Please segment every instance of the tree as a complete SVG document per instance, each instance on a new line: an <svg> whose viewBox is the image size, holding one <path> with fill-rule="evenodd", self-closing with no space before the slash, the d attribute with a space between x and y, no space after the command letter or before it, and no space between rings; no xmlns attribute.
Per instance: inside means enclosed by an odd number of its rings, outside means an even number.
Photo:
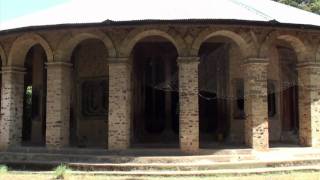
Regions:
<svg viewBox="0 0 320 180"><path fill-rule="evenodd" d="M292 6L302 9L319 14L320 16L320 0L275 0L275 1L286 4Z"/></svg>

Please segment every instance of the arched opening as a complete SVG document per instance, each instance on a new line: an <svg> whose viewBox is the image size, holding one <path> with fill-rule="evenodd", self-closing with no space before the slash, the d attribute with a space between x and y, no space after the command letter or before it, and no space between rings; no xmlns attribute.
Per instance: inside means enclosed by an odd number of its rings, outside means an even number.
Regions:
<svg viewBox="0 0 320 180"><path fill-rule="evenodd" d="M134 47L131 55L133 59L133 119L132 142L133 146L146 147L179 147L179 104L178 81L178 69L176 60L178 55L176 48L172 43L162 37L152 36L139 41Z"/></svg>
<svg viewBox="0 0 320 180"><path fill-rule="evenodd" d="M47 57L45 51L41 45L37 44L29 49L25 58L24 65L26 69L26 73L24 77L23 116L22 141L22 145L38 145L45 146L46 121L46 102L47 84L46 82L47 78L47 74L45 64L47 61Z"/></svg>
<svg viewBox="0 0 320 180"><path fill-rule="evenodd" d="M2 107L1 103L2 105L2 73L0 73L0 104ZM1 70L2 72L3 63L2 63L4 58L3 57L0 51L0 64ZM0 47L1 49L1 45Z"/></svg>
<svg viewBox="0 0 320 180"><path fill-rule="evenodd" d="M243 94L244 90L243 81L243 75L241 69L241 65L242 57L240 48L235 42L228 38L221 36L216 36L207 40L201 44L199 51L200 62L199 67L199 122L200 132L199 136L200 140L200 148L222 148L228 145L241 144L244 140L244 105Z"/></svg>
<svg viewBox="0 0 320 180"><path fill-rule="evenodd" d="M108 102L108 65L107 60L108 54L105 46L102 41L95 39L88 39L80 42L73 50L71 57L71 61L73 65L71 96L70 117L70 145L75 147L88 148L107 148L107 142Z"/></svg>
<svg viewBox="0 0 320 180"><path fill-rule="evenodd" d="M294 49L289 43L283 40L278 40L275 44L271 49L270 54L270 61L268 69L268 105L269 127L269 137L271 146L296 145L298 144L299 131L299 119L298 96L298 85L297 60L298 56Z"/></svg>

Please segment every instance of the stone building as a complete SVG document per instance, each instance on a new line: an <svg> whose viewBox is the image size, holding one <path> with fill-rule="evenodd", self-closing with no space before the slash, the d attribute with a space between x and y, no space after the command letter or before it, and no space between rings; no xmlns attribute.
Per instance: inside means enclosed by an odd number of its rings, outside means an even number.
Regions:
<svg viewBox="0 0 320 180"><path fill-rule="evenodd" d="M262 0L258 3L248 0L197 1L171 2L161 1L157 2L140 0L129 2L119 0L108 6L106 2L74 1L0 24L1 93L0 147L3 151L22 146L38 146L50 149L59 149L67 147L82 148L97 148L119 150L134 148L179 148L185 152L196 152L201 148L249 147L258 150L268 150L269 147L284 144L316 147L320 145L320 16L267 0ZM87 12L84 8L95 9Z"/></svg>

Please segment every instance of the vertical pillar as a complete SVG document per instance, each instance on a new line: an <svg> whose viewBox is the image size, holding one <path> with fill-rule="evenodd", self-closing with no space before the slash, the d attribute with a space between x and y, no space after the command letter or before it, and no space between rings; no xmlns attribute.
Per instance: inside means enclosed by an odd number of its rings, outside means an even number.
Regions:
<svg viewBox="0 0 320 180"><path fill-rule="evenodd" d="M11 67L2 67L2 80L1 103L1 110L0 131L0 150L5 150L10 147L19 146L21 142L22 136L22 130L23 108L24 81L24 68L15 67L9 66Z"/></svg>
<svg viewBox="0 0 320 180"><path fill-rule="evenodd" d="M245 140L246 144L256 150L267 150L269 146L268 123L268 115L267 92L267 70L268 60L259 58L249 58L244 64L245 78L244 76L245 108L246 117L245 124Z"/></svg>
<svg viewBox="0 0 320 180"><path fill-rule="evenodd" d="M198 71L199 57L178 57L179 75L179 96L180 112L179 131L180 145L180 149L185 152L197 152L199 148L199 117L198 94Z"/></svg>
<svg viewBox="0 0 320 180"><path fill-rule="evenodd" d="M71 64L63 62L52 62L47 64L47 104L46 108L47 113L46 126L46 144L47 148L52 149L58 149L69 145L69 137L70 111L71 75Z"/></svg>
<svg viewBox="0 0 320 180"><path fill-rule="evenodd" d="M109 68L109 101L108 124L108 148L114 150L120 150L129 148L130 144L130 133L131 111L131 65L128 58L110 58L108 66Z"/></svg>
<svg viewBox="0 0 320 180"><path fill-rule="evenodd" d="M320 147L320 63L300 63L298 66L299 95L299 141L301 145L315 147Z"/></svg>

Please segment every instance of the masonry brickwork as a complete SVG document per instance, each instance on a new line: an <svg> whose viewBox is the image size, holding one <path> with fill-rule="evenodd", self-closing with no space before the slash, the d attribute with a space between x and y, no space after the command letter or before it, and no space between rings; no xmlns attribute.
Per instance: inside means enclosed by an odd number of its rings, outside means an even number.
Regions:
<svg viewBox="0 0 320 180"><path fill-rule="evenodd" d="M109 61L109 103L108 140L108 148L116 150L127 149L130 145L130 134L131 118L130 120L131 112L131 65L128 58L110 58Z"/></svg>
<svg viewBox="0 0 320 180"><path fill-rule="evenodd" d="M155 25L149 24L138 26L133 25L113 26L71 27L67 29L35 29L14 31L0 34L0 56L2 64L1 110L0 129L0 147L4 150L11 146L21 145L21 134L23 110L23 97L24 85L23 70L16 67L23 67L23 61L25 54L33 45L40 44L44 49L48 61L47 68L46 147L51 148L62 148L70 145L69 139L70 133L70 97L72 97L71 74L73 70L70 63L72 49L78 44L87 39L101 40L106 48L108 62L102 66L109 73L108 112L105 141L109 149L126 149L131 147L132 121L131 52L135 44L146 37L155 36L166 39L176 47L178 53L180 106L180 147L182 151L195 152L199 149L198 63L189 59L197 59L198 54L201 44L213 38L215 41L232 42L232 47L230 53L230 69L229 94L232 98L235 92L233 80L238 78L244 80L245 86L245 104L246 118L242 120L235 119L230 114L230 139L240 142L244 141L248 145L257 150L267 150L269 146L269 138L276 141L281 139L281 94L277 92L276 97L277 114L273 118L268 117L267 92L267 83L269 79L276 81L276 89L281 89L281 76L279 59L275 47L281 45L293 49L297 58L299 82L299 120L300 128L299 133L300 145L318 147L320 135L319 128L319 90L320 38L320 30L312 29L278 28L271 27L236 25L216 25L212 24L200 25ZM307 58L310 63L302 65ZM263 62L256 62L252 59L257 61L263 59Z"/></svg>
<svg viewBox="0 0 320 180"><path fill-rule="evenodd" d="M2 67L2 77L1 100L1 115L0 128L1 126L0 135L0 147L3 151L11 147L19 146L21 142L22 134L21 136L22 129L23 107L23 95L24 89L23 85L24 79L24 69L20 68L12 67Z"/></svg>
<svg viewBox="0 0 320 180"><path fill-rule="evenodd" d="M182 151L187 152L197 152L199 148L199 119L198 96L198 73L199 57L178 57L179 75L179 81L180 117L180 122L179 120L180 126L179 132L180 142L180 147Z"/></svg>
<svg viewBox="0 0 320 180"><path fill-rule="evenodd" d="M244 88L245 110L246 114L245 131L245 140L246 144L255 149L260 150L267 150L269 146L268 123L268 116L267 93L267 59L251 58L245 62L244 67L245 71L244 84Z"/></svg>
<svg viewBox="0 0 320 180"><path fill-rule="evenodd" d="M47 66L48 77L47 86L47 113L46 128L46 147L53 149L57 149L65 147L69 145L69 137L70 113L70 104L71 68L71 64L66 63L62 62L56 62L54 63L48 63Z"/></svg>
<svg viewBox="0 0 320 180"><path fill-rule="evenodd" d="M305 146L320 147L320 108L319 110L320 104L320 65L313 63L301 63L298 68L299 80L300 84L299 89L299 107L300 123L299 131L300 135L299 138L300 144Z"/></svg>

